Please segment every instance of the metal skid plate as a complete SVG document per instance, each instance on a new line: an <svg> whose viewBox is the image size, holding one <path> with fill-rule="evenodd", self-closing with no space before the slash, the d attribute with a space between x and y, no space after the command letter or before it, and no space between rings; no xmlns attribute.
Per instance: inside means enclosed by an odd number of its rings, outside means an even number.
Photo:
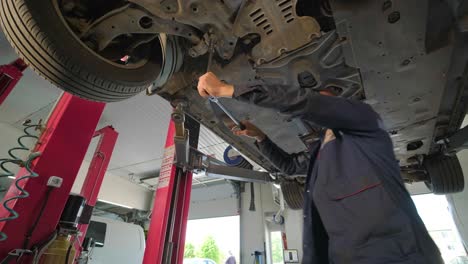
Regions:
<svg viewBox="0 0 468 264"><path fill-rule="evenodd" d="M394 141L396 156L402 166L411 164L414 156L426 154L430 151L434 136L434 132L442 96L447 79L453 45L449 44L435 51L427 52L425 47L426 29L427 19L428 1L423 0L411 1L385 1L391 3L386 5L381 1L370 1L350 2L334 0L330 1L340 37L348 39L352 44L352 48L344 49L344 55L347 65L359 67L367 101L381 116ZM408 144L415 141L424 143L416 149L408 148Z"/></svg>
<svg viewBox="0 0 468 264"><path fill-rule="evenodd" d="M320 35L320 26L314 18L310 17L299 17L296 13L296 8L297 0L259 0L257 1L246 1L239 13L235 22L234 29L235 34L239 37L243 37L249 34L255 33L261 35L261 42L252 49L252 56L257 64L268 62L284 54L297 49L303 46Z"/></svg>
<svg viewBox="0 0 468 264"><path fill-rule="evenodd" d="M361 81L359 71L355 68L349 66L345 63L343 55L343 48L350 44L346 39L341 39L335 31L332 31L323 35L302 48L294 51L286 57L276 59L270 62L257 67L257 72L262 78L274 83L289 84L294 87L301 86L298 79L299 74L307 72L315 79L315 84L308 87L312 89L317 88L323 89L333 87L338 88L341 92L340 96L348 98L358 96L362 89Z"/></svg>

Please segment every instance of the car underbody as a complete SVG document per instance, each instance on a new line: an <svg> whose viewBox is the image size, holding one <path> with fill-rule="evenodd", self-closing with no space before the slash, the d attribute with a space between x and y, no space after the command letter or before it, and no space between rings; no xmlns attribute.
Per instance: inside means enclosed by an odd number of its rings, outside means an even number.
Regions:
<svg viewBox="0 0 468 264"><path fill-rule="evenodd" d="M174 104L182 101L187 103L186 112L221 137L249 159L270 172L278 170L255 147L252 139L235 137L231 132L229 120L224 113L199 96L196 87L198 77L206 72L211 44L214 50L213 63L209 69L223 80L234 85L251 85L257 83L289 85L292 89L332 89L344 97L366 101L380 114L393 141L396 155L406 181L429 181L424 166L424 158L447 154L446 139L458 132L466 114L468 103L467 75L468 65L468 5L460 0L435 1L431 0L398 1L290 0L171 1L137 0L121 1L53 0L55 8L77 41L88 51L101 60L118 68L130 71L140 68L156 57L160 64L153 70L157 74L147 89L149 95L157 94ZM265 132L271 140L290 153L306 151L309 143L316 139L316 126L298 117L285 116L271 109L266 109L225 98L221 102L240 120L249 120ZM49 79L65 90L88 99L110 101L124 99L117 96L111 99L87 96L78 89L72 89L44 74Z"/></svg>

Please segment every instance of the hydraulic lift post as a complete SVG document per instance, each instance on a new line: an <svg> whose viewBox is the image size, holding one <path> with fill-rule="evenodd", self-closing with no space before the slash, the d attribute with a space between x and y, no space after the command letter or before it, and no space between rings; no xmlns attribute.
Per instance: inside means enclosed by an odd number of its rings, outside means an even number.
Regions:
<svg viewBox="0 0 468 264"><path fill-rule="evenodd" d="M230 167L225 164L196 150L198 143L200 125L196 120L184 114L185 103L179 103L173 112L168 131L163 159L155 199L147 241L143 264L182 264L184 251L186 228L188 216L192 183L192 171L204 172L209 176L237 181L267 183L272 181L269 173L240 168Z"/></svg>
<svg viewBox="0 0 468 264"><path fill-rule="evenodd" d="M143 264L182 264L184 251L186 226L187 222L192 182L192 172L175 165L175 158L176 152L175 139L179 133L184 133L191 147L196 148L198 144L198 138L200 126L196 121L189 117L186 119L177 123L171 120L169 126L165 146L165 150L161 167L158 185L156 192L154 205L149 229L144 257Z"/></svg>
<svg viewBox="0 0 468 264"><path fill-rule="evenodd" d="M28 67L21 59L18 59L13 62L7 65L0 66L0 105L2 104L16 85L23 75L23 71Z"/></svg>
<svg viewBox="0 0 468 264"><path fill-rule="evenodd" d="M26 236L39 214L39 210L45 201L49 189L48 182L50 177L54 176L62 178L61 186L51 190L41 218L38 221L29 239L30 246L41 243L48 239L55 230L86 152L104 108L105 104L89 101L64 93L58 101L47 122L33 152L39 152L40 156L35 159L32 164L32 170L40 176L23 180L18 184L29 193L29 197L22 199L17 199L10 202L9 206L18 213L19 217L10 221L0 222L0 231L5 233L9 236L5 242L0 243L0 261L16 249L23 249ZM2 202L18 194L16 186L12 184ZM0 218L7 217L11 214L0 204ZM16 175L16 179L28 174L24 167ZM30 256L23 256L25 263Z"/></svg>
<svg viewBox="0 0 468 264"><path fill-rule="evenodd" d="M113 152L118 136L118 132L116 132L112 126L107 126L102 128L94 133L93 137L99 137L99 141L95 151L87 173L87 175L81 189L80 195L86 199L85 209L87 222L79 224L79 231L81 234L78 239L79 243L76 249L76 256L79 256L82 249L82 244L88 228L90 217L97 200L99 192Z"/></svg>

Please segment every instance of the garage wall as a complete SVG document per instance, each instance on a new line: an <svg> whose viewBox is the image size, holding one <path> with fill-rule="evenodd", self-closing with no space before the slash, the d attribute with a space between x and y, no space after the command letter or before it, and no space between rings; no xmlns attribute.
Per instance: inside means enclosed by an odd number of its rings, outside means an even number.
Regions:
<svg viewBox="0 0 468 264"><path fill-rule="evenodd" d="M9 157L7 152L10 148L18 146L16 141L16 139L22 135L22 131L8 124L0 122L0 158L5 158ZM10 167L13 169L18 169L16 168Z"/></svg>
<svg viewBox="0 0 468 264"><path fill-rule="evenodd" d="M104 179L102 186L98 195L98 199L141 210L150 210L150 205L152 197L152 192L145 188L137 185L121 177L114 175L108 172L104 175ZM79 193L86 177L90 162L84 160L74 184L72 188L72 192Z"/></svg>
<svg viewBox="0 0 468 264"><path fill-rule="evenodd" d="M250 203L250 185L246 184L245 192L242 195L241 199L242 205L240 217L241 233L240 239L241 241L241 255L240 253L241 263L253 263L253 257L250 255L255 251L264 251L265 236L262 203L262 196L260 192L263 186L259 184L255 184L255 199L256 211L249 211Z"/></svg>
<svg viewBox="0 0 468 264"><path fill-rule="evenodd" d="M465 179L465 189L462 193L447 195L447 199L449 203L451 212L453 216L456 225L465 247L468 250L468 195L468 150L463 150L458 153L458 157L463 170L464 175ZM464 126L468 125L468 118L465 118Z"/></svg>
<svg viewBox="0 0 468 264"><path fill-rule="evenodd" d="M285 222L285 230L287 238L288 249L294 249L298 250L299 256L299 260L301 263L303 255L302 251L303 247L302 248L303 220L303 210L291 210L289 209L284 212Z"/></svg>
<svg viewBox="0 0 468 264"><path fill-rule="evenodd" d="M0 158L5 158L9 157L8 152L9 148L18 147L17 139L21 136L24 135L23 131L9 124L0 122ZM32 148L34 145L34 140L24 139L23 143L27 146ZM25 159L28 152L26 151L18 151L14 153L20 157L24 157ZM11 166L12 171L16 171L18 168L14 166Z"/></svg>

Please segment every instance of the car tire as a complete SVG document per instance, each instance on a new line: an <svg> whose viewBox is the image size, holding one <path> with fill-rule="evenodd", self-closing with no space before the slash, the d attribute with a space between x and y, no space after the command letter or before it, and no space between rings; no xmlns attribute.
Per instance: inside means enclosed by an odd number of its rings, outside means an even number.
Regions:
<svg viewBox="0 0 468 264"><path fill-rule="evenodd" d="M294 210L299 210L303 208L304 200L304 188L305 188L304 184L302 184L295 180L286 180L282 182L281 182L280 186L284 199L286 203L289 207L290 208Z"/></svg>
<svg viewBox="0 0 468 264"><path fill-rule="evenodd" d="M427 187L435 194L444 194L455 193L463 191L464 187L464 177L462 169L459 161L456 155L451 156L443 155L436 155L426 158L424 161L424 167L429 179L425 182Z"/></svg>
<svg viewBox="0 0 468 264"><path fill-rule="evenodd" d="M119 101L135 95L150 86L160 73L162 61L162 55L160 43L157 39L151 43L151 52L147 60L143 65L133 68L120 67L101 58L79 40L69 28L62 16L58 13L52 0L1 0L0 5L0 23L8 39L22 59L38 73L63 90L77 96L94 101L109 102Z"/></svg>

